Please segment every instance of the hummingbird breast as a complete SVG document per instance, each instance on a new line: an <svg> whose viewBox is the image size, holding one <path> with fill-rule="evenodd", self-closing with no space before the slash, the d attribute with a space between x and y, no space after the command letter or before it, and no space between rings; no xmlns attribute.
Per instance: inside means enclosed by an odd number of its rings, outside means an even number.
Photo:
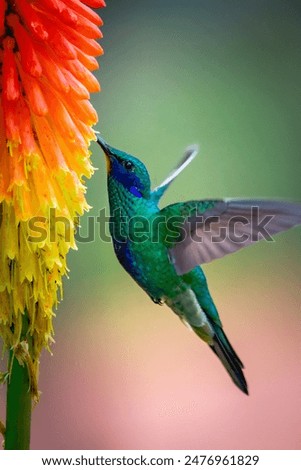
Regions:
<svg viewBox="0 0 301 470"><path fill-rule="evenodd" d="M132 195L121 185L111 182L109 190L110 214L111 212L110 227L115 253L119 261L124 268L132 277L146 292L152 298L165 300L176 296L188 288L182 277L178 276L169 257L168 249L163 242L164 230L164 222L160 216L160 211L157 205L151 199L137 198Z"/></svg>
<svg viewBox="0 0 301 470"><path fill-rule="evenodd" d="M128 239L126 242L113 241L115 253L119 261L124 268L132 277L152 298L165 299L169 296L176 293L178 284L182 284L181 278L176 273L174 267L170 264L167 249L159 243L146 243L134 242Z"/></svg>

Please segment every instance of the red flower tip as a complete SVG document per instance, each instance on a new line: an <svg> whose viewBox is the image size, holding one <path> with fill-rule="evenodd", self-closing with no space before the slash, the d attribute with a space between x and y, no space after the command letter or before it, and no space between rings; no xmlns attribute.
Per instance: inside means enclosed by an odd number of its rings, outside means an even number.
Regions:
<svg viewBox="0 0 301 470"><path fill-rule="evenodd" d="M93 8L101 8L106 6L106 4L104 0L83 0L83 4L84 3L90 7Z"/></svg>

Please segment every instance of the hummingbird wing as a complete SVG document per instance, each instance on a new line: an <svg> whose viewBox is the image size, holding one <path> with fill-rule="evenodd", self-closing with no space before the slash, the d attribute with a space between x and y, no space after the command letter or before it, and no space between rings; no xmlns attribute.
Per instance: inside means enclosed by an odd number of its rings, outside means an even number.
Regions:
<svg viewBox="0 0 301 470"><path fill-rule="evenodd" d="M173 239L166 237L165 244L169 248L170 258L173 263L178 274L182 275L200 264L207 263L243 248L263 239L273 241L272 235L284 231L301 223L301 204L282 201L266 200L247 200L227 199L229 200L205 201L192 201L170 205L160 211L166 220L169 236L173 231ZM173 217L176 224L171 222Z"/></svg>
<svg viewBox="0 0 301 470"><path fill-rule="evenodd" d="M192 145L187 147L181 160L178 164L161 184L154 189L151 194L152 199L157 203L163 195L171 183L191 162L195 157L198 153L199 149L198 145Z"/></svg>

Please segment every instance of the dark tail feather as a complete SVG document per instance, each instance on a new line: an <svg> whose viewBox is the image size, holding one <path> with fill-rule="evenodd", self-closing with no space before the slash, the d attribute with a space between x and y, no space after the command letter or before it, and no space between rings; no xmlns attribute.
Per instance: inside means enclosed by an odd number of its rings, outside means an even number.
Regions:
<svg viewBox="0 0 301 470"><path fill-rule="evenodd" d="M215 335L213 338L213 345L210 345L211 348L221 361L231 377L233 381L238 387L243 392L248 395L248 389L247 385L246 380L242 371L243 365L241 361L238 357L227 338L222 329L214 324Z"/></svg>
<svg viewBox="0 0 301 470"><path fill-rule="evenodd" d="M234 350L227 337L222 328L221 328L215 327L215 331L216 335L220 338L221 341L229 351L229 352L235 361L239 364L241 368L244 368L244 366L242 362ZM216 331L217 329L218 328L218 331Z"/></svg>

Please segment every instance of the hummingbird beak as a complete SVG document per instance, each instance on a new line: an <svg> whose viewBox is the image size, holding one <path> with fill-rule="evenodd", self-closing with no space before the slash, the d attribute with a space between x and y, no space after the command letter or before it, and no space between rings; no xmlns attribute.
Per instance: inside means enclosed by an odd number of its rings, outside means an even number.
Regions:
<svg viewBox="0 0 301 470"><path fill-rule="evenodd" d="M111 149L111 147L104 141L102 137L97 133L97 142L100 146L105 154L106 158L107 168L107 172L109 173L111 169L111 158L113 155Z"/></svg>

